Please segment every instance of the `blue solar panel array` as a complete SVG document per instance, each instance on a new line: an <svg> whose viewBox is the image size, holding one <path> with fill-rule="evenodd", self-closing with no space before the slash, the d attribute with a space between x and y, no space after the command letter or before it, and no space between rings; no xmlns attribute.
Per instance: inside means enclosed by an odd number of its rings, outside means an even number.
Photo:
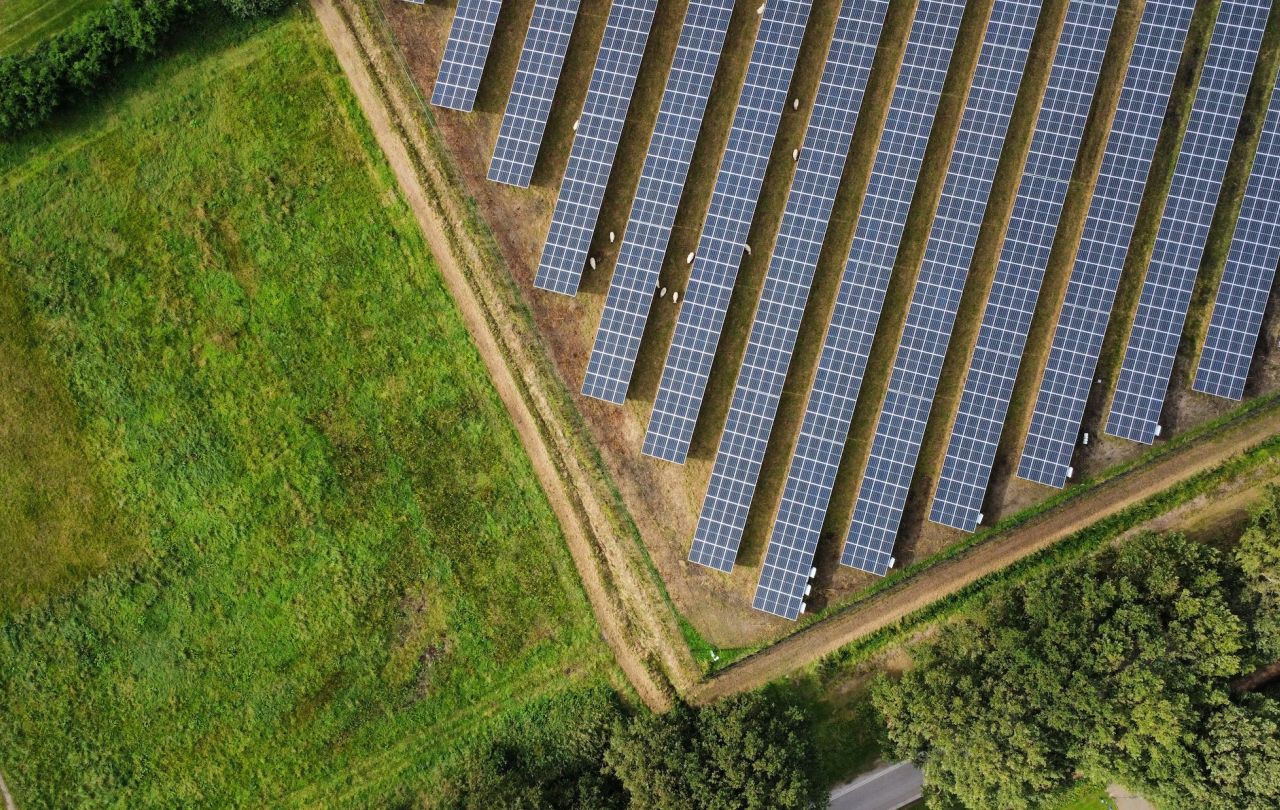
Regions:
<svg viewBox="0 0 1280 810"><path fill-rule="evenodd" d="M712 195L688 286L683 301L642 451L649 455L675 462L684 461L726 309L742 257L781 115L787 101L787 92L812 5L811 0L770 0L765 6L761 33L753 52Z"/></svg>
<svg viewBox="0 0 1280 810"><path fill-rule="evenodd" d="M579 0L536 0L488 174L490 180L526 188L530 183L579 7Z"/></svg>
<svg viewBox="0 0 1280 810"><path fill-rule="evenodd" d="M1212 37L1138 306L1112 404L1106 430L1110 434L1150 444L1157 435L1159 419L1195 281L1250 82L1271 4L1270 0L1223 0Z"/></svg>
<svg viewBox="0 0 1280 810"><path fill-rule="evenodd" d="M456 9L441 65L433 91L431 104L438 106L468 112L473 109L501 6L501 0L460 0Z"/></svg>
<svg viewBox="0 0 1280 810"><path fill-rule="evenodd" d="M1259 337L1263 316L1280 259L1280 217L1276 217L1276 205L1280 198L1280 86L1273 91L1215 303L1194 386L1197 391L1238 400L1242 398L1249 369Z"/></svg>
<svg viewBox="0 0 1280 810"><path fill-rule="evenodd" d="M1018 472L1022 478L1057 487L1065 484L1103 339L1193 11L1194 0L1147 0L1135 43L1051 347Z"/></svg>
<svg viewBox="0 0 1280 810"><path fill-rule="evenodd" d="M844 548L841 563L882 576L892 564L892 551L949 339L988 200L1040 9L1039 1L998 4L990 20L908 313L870 454L855 504L853 521Z"/></svg>
<svg viewBox="0 0 1280 810"><path fill-rule="evenodd" d="M828 225L889 0L848 1L842 6L775 244L708 489L696 528L690 560L725 571L732 568L748 513L798 329Z"/></svg>
<svg viewBox="0 0 1280 810"><path fill-rule="evenodd" d="M613 0L577 130L535 280L535 287L569 295L576 294L637 77L658 0Z"/></svg>
<svg viewBox="0 0 1280 810"><path fill-rule="evenodd" d="M582 388L583 395L615 403L623 402L651 304L656 297L659 275L733 8L734 0L692 0L688 9L627 224Z"/></svg>
<svg viewBox="0 0 1280 810"><path fill-rule="evenodd" d="M920 0L910 33L851 245L786 483L753 604L758 609L794 620L802 610L810 571L880 311L895 261L965 6L964 0ZM997 7L1015 0L996 0Z"/></svg>
<svg viewBox="0 0 1280 810"><path fill-rule="evenodd" d="M977 526L1003 426L1062 209L1068 191L1116 10L1116 0L1095 3L1077 2L1070 6L1060 39L971 361L931 512L931 521L972 532Z"/></svg>

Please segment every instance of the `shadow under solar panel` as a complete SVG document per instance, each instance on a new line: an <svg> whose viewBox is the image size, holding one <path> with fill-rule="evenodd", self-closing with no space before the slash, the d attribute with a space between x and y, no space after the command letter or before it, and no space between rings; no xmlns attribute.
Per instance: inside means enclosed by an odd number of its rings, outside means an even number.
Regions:
<svg viewBox="0 0 1280 810"><path fill-rule="evenodd" d="M963 0L922 0L917 7L856 224L856 230L843 271L816 374L753 601L754 608L793 620L803 611L813 561L872 340L923 160L966 4Z"/></svg>
<svg viewBox="0 0 1280 810"><path fill-rule="evenodd" d="M1068 192L1115 15L1117 0L1072 4L1060 36L1051 71L968 371L930 515L932 521L972 533L978 525L987 487L1062 209Z"/></svg>
<svg viewBox="0 0 1280 810"><path fill-rule="evenodd" d="M1223 0L1215 25L1139 301L1106 426L1106 433L1148 444L1158 436L1160 416L1198 269L1201 261L1271 5L1270 0Z"/></svg>
<svg viewBox="0 0 1280 810"><path fill-rule="evenodd" d="M1193 12L1194 0L1148 0L1126 73L1090 206L1052 341L1018 471L1018 477L1060 488L1065 484L1115 296Z"/></svg>
<svg viewBox="0 0 1280 810"><path fill-rule="evenodd" d="M888 0L845 3L841 9L779 229L753 325L694 536L690 559L713 561L713 567L728 571L736 556L814 272L823 243L882 28Z"/></svg>
<svg viewBox="0 0 1280 810"><path fill-rule="evenodd" d="M983 219L1041 6L1029 1L997 3L988 26L913 294L854 509L854 514L841 559L842 564L883 576L892 565L894 544L957 310Z"/></svg>

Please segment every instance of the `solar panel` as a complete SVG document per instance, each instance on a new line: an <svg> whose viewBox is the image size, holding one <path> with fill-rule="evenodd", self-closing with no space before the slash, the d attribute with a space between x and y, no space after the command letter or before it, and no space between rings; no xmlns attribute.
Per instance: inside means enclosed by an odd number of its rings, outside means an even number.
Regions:
<svg viewBox="0 0 1280 810"><path fill-rule="evenodd" d="M579 0L536 0L488 174L489 180L526 188L530 183L579 7Z"/></svg>
<svg viewBox="0 0 1280 810"><path fill-rule="evenodd" d="M726 571L731 569L738 549L818 257L822 247L889 1L846 2L841 8L767 272L755 318L694 537L690 560Z"/></svg>
<svg viewBox="0 0 1280 810"><path fill-rule="evenodd" d="M1095 3L1077 2L1069 6L993 280L932 507L930 520L969 532L977 528L989 478L1062 209L1068 190L1116 10L1116 0Z"/></svg>
<svg viewBox="0 0 1280 810"><path fill-rule="evenodd" d="M1280 220L1276 217L1275 206L1280 197L1280 87L1273 92L1215 303L1194 386L1197 391L1238 400L1242 398L1248 372L1259 337L1264 312L1280 258Z"/></svg>
<svg viewBox="0 0 1280 810"><path fill-rule="evenodd" d="M615 0L611 5L601 47L591 79L535 281L536 287L569 295L576 293L644 52L657 0Z"/></svg>
<svg viewBox="0 0 1280 810"><path fill-rule="evenodd" d="M892 564L892 550L963 287L985 211L1041 4L1027 1L996 5L990 20L910 304L894 366L855 506L853 520L843 551L842 564L882 576Z"/></svg>
<svg viewBox="0 0 1280 810"><path fill-rule="evenodd" d="M473 108L501 6L501 0L460 0L456 9L444 54L432 95L432 105L468 112Z"/></svg>
<svg viewBox="0 0 1280 810"><path fill-rule="evenodd" d="M670 461L683 462L729 297L740 263L782 112L788 100L787 92L812 5L811 0L772 0L766 4L760 34L750 62L705 221L643 447L643 453Z"/></svg>
<svg viewBox="0 0 1280 810"><path fill-rule="evenodd" d="M1106 427L1109 434L1149 444L1157 435L1160 414L1198 270L1271 5L1270 0L1223 0L1213 34L1144 283Z"/></svg>
<svg viewBox="0 0 1280 810"><path fill-rule="evenodd" d="M618 404L624 400L649 309L656 295L659 274L667 246L734 4L733 0L692 0L682 29L610 285L582 389L584 395Z"/></svg>
<svg viewBox="0 0 1280 810"><path fill-rule="evenodd" d="M1018 471L1019 477L1057 487L1064 485L1114 299L1194 7L1194 0L1147 0L1124 82L1055 332Z"/></svg>
<svg viewBox="0 0 1280 810"><path fill-rule="evenodd" d="M753 603L755 608L794 620L803 609L804 593L867 359L942 90L965 4L964 0L920 0L911 29L870 176L809 399ZM1012 0L997 0L997 6Z"/></svg>

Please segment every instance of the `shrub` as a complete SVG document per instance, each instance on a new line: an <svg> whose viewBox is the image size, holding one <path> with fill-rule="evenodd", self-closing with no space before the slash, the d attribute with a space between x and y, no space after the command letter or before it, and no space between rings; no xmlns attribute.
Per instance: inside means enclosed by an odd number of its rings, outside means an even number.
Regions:
<svg viewBox="0 0 1280 810"><path fill-rule="evenodd" d="M218 0L232 14L242 19L250 19L276 13L289 5L291 0Z"/></svg>
<svg viewBox="0 0 1280 810"><path fill-rule="evenodd" d="M821 807L826 791L814 778L812 764L817 761L810 725L799 708L764 691L730 698L697 710L681 706L664 715L644 715L616 728L605 759L611 772L616 775L630 796L630 806L666 810L690 808L739 808L746 810L783 810Z"/></svg>
<svg viewBox="0 0 1280 810"><path fill-rule="evenodd" d="M0 137L9 138L39 126L57 110L95 91L118 67L154 56L166 35L179 23L198 10L210 7L212 0L114 0L109 5L81 17L66 29L24 53L0 58ZM217 4L241 19L268 15L284 8L291 0L217 0Z"/></svg>

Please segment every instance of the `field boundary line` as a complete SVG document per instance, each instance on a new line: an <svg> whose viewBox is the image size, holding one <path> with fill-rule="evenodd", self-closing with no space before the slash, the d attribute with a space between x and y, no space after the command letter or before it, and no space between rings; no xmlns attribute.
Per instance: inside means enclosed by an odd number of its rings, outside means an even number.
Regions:
<svg viewBox="0 0 1280 810"><path fill-rule="evenodd" d="M490 276L502 272L502 264L486 254L482 242L465 228L473 222L473 211L452 180L450 167L431 142L432 123L420 97L413 99L396 84L397 64L390 63L377 33L371 30L359 0L311 0L311 5L406 200L421 227L445 281L508 412L561 527L595 617L622 670L645 703L658 710L670 706L673 692L691 684L699 675L680 631L674 610L643 556L638 539L628 538L629 518L620 513L608 490L608 478L582 451L587 445L562 412L569 402L536 354L541 345L530 338L529 313Z"/></svg>

